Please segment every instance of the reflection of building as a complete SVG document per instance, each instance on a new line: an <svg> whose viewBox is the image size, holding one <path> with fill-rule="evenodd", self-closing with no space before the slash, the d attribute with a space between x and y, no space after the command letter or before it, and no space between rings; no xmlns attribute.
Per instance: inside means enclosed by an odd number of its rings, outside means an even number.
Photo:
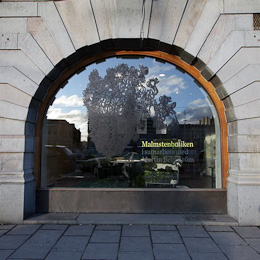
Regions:
<svg viewBox="0 0 260 260"><path fill-rule="evenodd" d="M197 172L201 174L207 175L211 175L211 167L215 167L215 155L216 157L215 151L216 145L215 143L216 141L214 118L205 117L199 120L199 124L180 124L180 129L178 138L187 142L193 142L194 146L194 150L192 151L195 157L195 164L193 164L193 170L191 171ZM200 166L205 165L205 168Z"/></svg>
<svg viewBox="0 0 260 260"><path fill-rule="evenodd" d="M156 129L153 124L154 124L154 122L152 118L148 118L146 121L145 127L145 131L143 131L140 135L139 133L139 137L143 140L151 141L152 140L160 137L160 135L156 133Z"/></svg>
<svg viewBox="0 0 260 260"><path fill-rule="evenodd" d="M206 118L202 118L199 122L199 124L180 124L179 127L179 133L178 138L187 142L192 142L194 143L194 147L198 150L203 150L204 148L205 137L210 136L215 133L215 129L214 120L213 118L205 117Z"/></svg>
<svg viewBox="0 0 260 260"><path fill-rule="evenodd" d="M200 118L199 123L201 125L214 125L214 119L213 118L205 117L201 119Z"/></svg>
<svg viewBox="0 0 260 260"><path fill-rule="evenodd" d="M76 129L74 124L70 124L65 120L47 120L48 138L48 144L57 145L63 145L67 147L72 150L78 148L80 148L81 144L80 141L81 135L81 131Z"/></svg>
<svg viewBox="0 0 260 260"><path fill-rule="evenodd" d="M82 141L81 143L81 147L82 149L86 149L88 146L88 142L86 141Z"/></svg>

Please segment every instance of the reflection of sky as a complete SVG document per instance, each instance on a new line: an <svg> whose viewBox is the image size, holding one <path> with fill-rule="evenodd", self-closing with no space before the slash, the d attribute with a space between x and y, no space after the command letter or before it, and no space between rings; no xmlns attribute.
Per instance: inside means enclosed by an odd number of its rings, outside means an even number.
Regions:
<svg viewBox="0 0 260 260"><path fill-rule="evenodd" d="M83 90L84 90L89 82L88 77L89 73L94 69L98 70L101 77L104 77L107 68L117 66L118 64L125 63L129 66L133 66L137 68L141 65L147 66L149 69L149 73L146 79L158 77L159 82L157 86L159 91L157 95L157 103L160 95L166 95L172 97L172 102L176 102L175 112L177 113L177 117L180 124L186 123L187 124L198 124L200 119L207 116L212 117L211 109L204 90L196 84L191 76L177 69L174 65L157 61L153 58L145 58L133 59L111 58L103 62L96 64L92 64L79 74L74 75L69 81L67 85L56 94L56 99L51 107L50 107L47 115L49 119L65 119L70 123L74 123L77 129L80 129L82 133L82 139L86 141L87 135L87 111L85 106L83 106L82 97Z"/></svg>

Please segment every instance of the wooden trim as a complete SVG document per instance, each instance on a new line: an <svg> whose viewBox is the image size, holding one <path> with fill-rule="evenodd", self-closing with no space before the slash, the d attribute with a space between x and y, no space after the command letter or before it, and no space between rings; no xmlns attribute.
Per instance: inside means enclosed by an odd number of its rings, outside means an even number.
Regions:
<svg viewBox="0 0 260 260"><path fill-rule="evenodd" d="M37 187L40 187L41 156L41 132L44 116L48 108L49 104L53 97L64 83L72 76L84 67L85 67L100 60L116 56L129 56L133 55L138 56L145 56L152 57L164 60L177 66L184 70L198 81L204 88L207 92L211 98L214 104L218 114L220 122L221 132L221 157L222 185L225 190L227 187L227 182L229 161L227 141L227 122L225 114L225 110L223 102L219 98L217 94L213 85L202 76L199 70L183 61L179 57L159 51L118 51L114 50L112 51L108 51L92 56L83 59L79 62L73 66L68 68L54 83L49 90L45 98L41 104L39 108L38 115L38 119L36 124L35 133L36 137L35 158L35 174Z"/></svg>

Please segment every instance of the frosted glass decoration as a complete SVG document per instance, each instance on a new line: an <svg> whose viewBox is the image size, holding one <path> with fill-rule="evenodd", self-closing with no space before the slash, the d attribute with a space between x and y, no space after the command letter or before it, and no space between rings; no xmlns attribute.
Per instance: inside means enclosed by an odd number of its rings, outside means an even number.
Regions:
<svg viewBox="0 0 260 260"><path fill-rule="evenodd" d="M148 67L141 65L137 68L124 64L120 64L106 70L106 75L102 78L97 70L93 70L89 76L89 82L86 88L83 92L83 98L84 104L87 108L88 112L89 126L89 135L91 139L95 144L97 151L109 158L116 155L120 155L131 140L138 141L137 129L144 129L146 120L152 116L152 107L156 115L153 115L154 122L154 126L158 130L174 127L178 124L175 110L176 102L172 102L171 97L163 95L159 97L159 104L156 99L158 93L157 85L160 81L156 78L146 80L145 76L149 73Z"/></svg>

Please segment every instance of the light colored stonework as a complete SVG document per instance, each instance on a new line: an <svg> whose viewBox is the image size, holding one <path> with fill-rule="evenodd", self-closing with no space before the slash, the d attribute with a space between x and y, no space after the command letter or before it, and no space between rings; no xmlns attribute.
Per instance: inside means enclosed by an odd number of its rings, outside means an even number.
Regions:
<svg viewBox="0 0 260 260"><path fill-rule="evenodd" d="M43 51L53 64L54 65L64 58L56 42L54 37L51 34L46 25L40 17L35 17L33 18L28 18L27 23L27 29L28 33L32 36Z"/></svg>
<svg viewBox="0 0 260 260"><path fill-rule="evenodd" d="M152 14L149 29L149 33L148 37L154 39L159 39L163 42L170 44L172 44L174 40L181 18L183 12L186 4L186 1L180 1L176 0L174 1L162 1L164 2L154 1L153 3L152 10ZM165 30L165 28L171 28L171 30ZM174 12L176 15L172 15Z"/></svg>
<svg viewBox="0 0 260 260"><path fill-rule="evenodd" d="M19 3L7 2L1 4L0 15L0 17L20 17L18 16L24 17L37 16L37 3L29 2Z"/></svg>
<svg viewBox="0 0 260 260"><path fill-rule="evenodd" d="M75 49L72 42L70 37L67 31L55 5L54 2L39 2L38 5L38 14L43 20L48 28L48 29L52 35L55 39L64 57L68 57L70 55L75 52Z"/></svg>
<svg viewBox="0 0 260 260"><path fill-rule="evenodd" d="M0 69L0 75L1 73L0 79L0 83L3 84L8 82L10 86L12 86L27 94L31 96L33 96L37 88L37 84L27 77L20 71L17 68L9 66L1 66ZM18 95L17 99L19 99L20 95ZM22 93L21 96L23 95Z"/></svg>
<svg viewBox="0 0 260 260"><path fill-rule="evenodd" d="M31 61L27 56L25 53L20 50L0 50L0 53L1 67L14 67L21 72L27 77L37 84L41 84L40 83L43 79L45 75L36 65L36 64ZM0 80L1 82L1 78L0 76ZM6 82L4 83L8 83L10 82Z"/></svg>
<svg viewBox="0 0 260 260"><path fill-rule="evenodd" d="M27 19L25 18L15 18L11 17L13 18L0 18L0 32L3 33L7 33L9 34L14 33L26 33L27 27Z"/></svg>
<svg viewBox="0 0 260 260"><path fill-rule="evenodd" d="M0 100L2 101L6 101L10 103L12 103L25 108L28 108L29 105L31 100L31 96L24 92L8 84L4 84L0 83Z"/></svg>
<svg viewBox="0 0 260 260"><path fill-rule="evenodd" d="M200 17L195 27L192 32L189 40L185 48L186 51L196 57L201 48L203 44L207 38L216 22L223 10L223 1L207 0Z"/></svg>
<svg viewBox="0 0 260 260"><path fill-rule="evenodd" d="M260 109L259 83L260 61L260 31L253 29L253 13L260 13L259 0L166 0L162 1L146 0L144 7L141 0L109 0L105 1L95 0L90 1L78 0L50 1L9 1L5 0L0 3L0 165L4 165L0 173L0 208L5 210L0 212L0 222L19 222L28 214L34 211L35 183L33 175L34 147L33 127L38 114L36 110L28 115L30 102L41 102L34 96L42 81L58 63L85 46L90 46L109 39L151 39L183 49L189 57L189 62L202 62L200 68L207 79L215 80L219 78L216 90L220 98L224 102L229 129L230 175L228 179L228 206L229 214L237 219L242 224L260 224L259 209L259 202L255 195L260 192L260 137L259 127ZM31 127L25 131L26 124Z"/></svg>
<svg viewBox="0 0 260 260"><path fill-rule="evenodd" d="M207 0L190 0L187 5L181 21L179 27L176 37L174 41L174 44L184 49L187 45L190 37L201 15L206 4Z"/></svg>

